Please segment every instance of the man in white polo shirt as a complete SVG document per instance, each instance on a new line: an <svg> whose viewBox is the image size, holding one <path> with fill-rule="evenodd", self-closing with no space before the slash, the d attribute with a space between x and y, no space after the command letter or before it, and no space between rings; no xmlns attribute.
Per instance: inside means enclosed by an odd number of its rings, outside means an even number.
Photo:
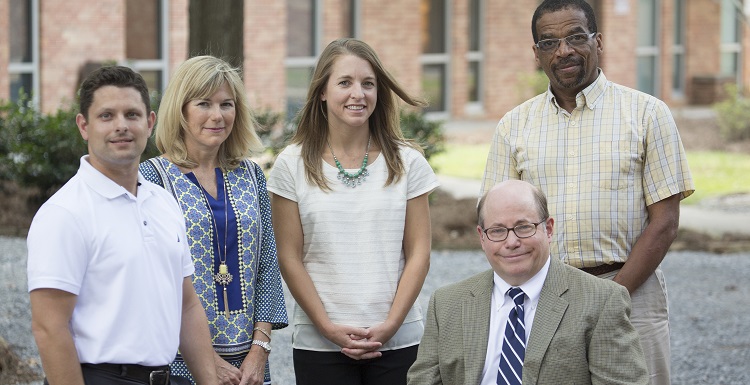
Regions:
<svg viewBox="0 0 750 385"><path fill-rule="evenodd" d="M205 313L194 290L191 279L194 269L186 238L183 217L173 197L163 189L145 180L138 172L138 164L155 121L155 113L150 110L148 89L142 77L126 67L113 66L97 69L85 79L80 89L80 111L75 120L83 138L88 141L88 155L82 156L78 173L42 206L33 220L28 237L28 281L32 314L32 328L49 384L169 384L168 364L173 360L179 347L199 385L217 383L212 349Z"/></svg>

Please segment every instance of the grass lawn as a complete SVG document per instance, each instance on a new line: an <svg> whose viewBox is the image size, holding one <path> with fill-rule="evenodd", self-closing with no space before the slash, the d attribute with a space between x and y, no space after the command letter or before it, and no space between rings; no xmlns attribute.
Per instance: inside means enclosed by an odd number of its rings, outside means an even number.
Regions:
<svg viewBox="0 0 750 385"><path fill-rule="evenodd" d="M684 201L685 204L696 204L702 199L734 193L750 192L750 155L718 152L688 152L688 159L696 187L696 192ZM447 143L445 152L436 155L431 159L431 163L438 173L450 176L474 179L481 179L489 149L489 143L483 144L453 144Z"/></svg>

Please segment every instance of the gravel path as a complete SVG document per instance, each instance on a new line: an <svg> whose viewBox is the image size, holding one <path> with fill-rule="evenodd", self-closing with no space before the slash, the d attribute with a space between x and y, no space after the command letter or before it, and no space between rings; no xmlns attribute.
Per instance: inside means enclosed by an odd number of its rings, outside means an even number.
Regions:
<svg viewBox="0 0 750 385"><path fill-rule="evenodd" d="M672 357L673 385L741 385L750 384L750 282L750 253L723 255L693 252L669 253L663 265L668 284L672 332ZM29 325L30 316L25 273L25 240L17 238L0 237L0 335L4 337L22 359L38 366L38 358ZM481 251L435 251L433 255L431 269L419 300L425 309L430 295L437 287L462 279L489 267ZM290 346L292 327L273 332L272 375L276 385L294 385ZM288 310L292 310L291 297L287 291Z"/></svg>

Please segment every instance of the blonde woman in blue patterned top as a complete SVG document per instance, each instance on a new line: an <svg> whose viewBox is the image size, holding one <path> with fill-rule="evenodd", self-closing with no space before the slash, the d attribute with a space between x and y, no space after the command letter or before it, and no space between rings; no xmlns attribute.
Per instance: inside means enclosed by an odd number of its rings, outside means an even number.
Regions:
<svg viewBox="0 0 750 385"><path fill-rule="evenodd" d="M265 178L259 166L246 157L262 147L255 130L243 84L237 71L222 60L211 56L200 56L189 59L178 68L166 90L161 103L155 137L157 146L163 155L143 162L139 169L147 179L164 187L175 196L184 213L191 251L195 264L194 285L206 312L216 354L217 372L222 384L271 384L268 360L272 330L288 326ZM174 374L191 377L179 354L171 367Z"/></svg>

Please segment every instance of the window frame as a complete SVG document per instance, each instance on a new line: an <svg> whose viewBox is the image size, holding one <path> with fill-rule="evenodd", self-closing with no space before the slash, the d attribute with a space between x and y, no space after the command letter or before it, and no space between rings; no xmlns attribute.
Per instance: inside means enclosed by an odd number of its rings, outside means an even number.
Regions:
<svg viewBox="0 0 750 385"><path fill-rule="evenodd" d="M161 47L160 59L128 59L128 58L117 64L129 67L138 73L149 71L160 72L160 89L156 90L162 95L165 91L169 77L169 11L169 0L158 0L160 3L159 28L159 43Z"/></svg>
<svg viewBox="0 0 750 385"><path fill-rule="evenodd" d="M14 63L9 61L8 65L9 85L9 100L16 101L13 97L10 87L10 79L11 75L31 75L32 79L32 90L24 90L32 96L31 100L34 105L38 107L40 100L40 67L39 60L40 54L39 50L40 42L40 32L39 15L40 11L39 4L39 0L24 0L29 2L30 8L29 10L31 22L30 34L31 42L31 62Z"/></svg>

